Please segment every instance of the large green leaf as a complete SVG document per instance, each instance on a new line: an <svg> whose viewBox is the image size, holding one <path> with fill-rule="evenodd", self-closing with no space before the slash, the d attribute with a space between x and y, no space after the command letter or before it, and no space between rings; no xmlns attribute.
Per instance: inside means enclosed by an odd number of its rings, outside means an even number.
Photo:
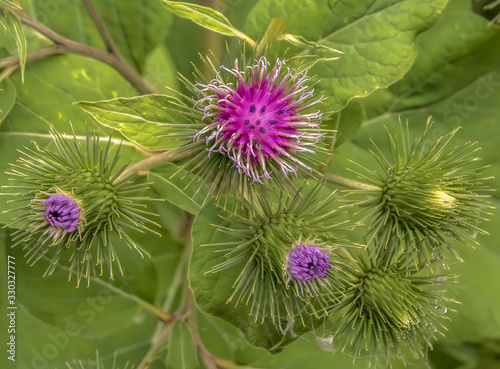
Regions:
<svg viewBox="0 0 500 369"><path fill-rule="evenodd" d="M93 102L81 101L77 104L93 116L93 118L103 125L118 130L127 138L141 146L151 151L173 149L185 142L185 137L180 137L172 133L178 130L177 126L181 124L192 124L191 120L187 118L176 110L175 106L179 105L179 101L171 97L164 95L148 95L132 98L118 98L110 100Z"/></svg>
<svg viewBox="0 0 500 369"><path fill-rule="evenodd" d="M311 73L320 77L319 88L325 90L328 96L325 110L338 111L354 97L366 96L378 89L384 88L401 79L410 68L417 55L415 43L416 36L435 22L446 4L446 0L382 0L374 1L368 0L358 1L340 0L336 1L262 0L252 10L247 20L246 29L251 36L260 38L272 18L282 18L285 22L289 33L300 35L309 40L345 52L338 60L319 59Z"/></svg>
<svg viewBox="0 0 500 369"><path fill-rule="evenodd" d="M172 17L159 0L137 0L133 1L113 0L93 0L94 4L101 15L110 33L120 52L131 65L141 72L144 68L146 57L164 38L168 30ZM35 2L24 0L20 2L26 10L50 28L64 36L76 41L103 48L103 43L83 3L79 0L54 1L50 0L39 0Z"/></svg>

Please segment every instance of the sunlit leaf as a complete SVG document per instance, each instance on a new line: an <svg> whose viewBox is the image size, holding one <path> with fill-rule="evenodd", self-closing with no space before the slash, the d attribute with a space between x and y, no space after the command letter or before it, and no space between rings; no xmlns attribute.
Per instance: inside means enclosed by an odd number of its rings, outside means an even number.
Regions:
<svg viewBox="0 0 500 369"><path fill-rule="evenodd" d="M240 38L253 45L255 41L233 27L226 17L219 12L208 7L188 3L163 0L167 8L175 14L183 18L187 18L200 25L215 32L228 36L232 36Z"/></svg>

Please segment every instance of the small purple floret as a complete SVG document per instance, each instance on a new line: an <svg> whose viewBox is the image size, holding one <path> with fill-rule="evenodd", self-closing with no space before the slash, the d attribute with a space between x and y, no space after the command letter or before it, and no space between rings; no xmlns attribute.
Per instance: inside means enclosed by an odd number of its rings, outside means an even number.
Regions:
<svg viewBox="0 0 500 369"><path fill-rule="evenodd" d="M296 174L297 165L310 169L294 156L295 152L314 152L317 141L324 136L319 132L320 112L305 113L302 111L322 102L322 97L314 99L312 89L305 85L309 78L305 73L299 73L292 69L284 70L284 62L278 60L270 71L268 61L263 57L252 66L246 67L244 71L239 70L237 61L234 70L221 66L221 70L234 76L234 83L227 82L220 73L207 86L199 83L194 86L203 97L197 102L204 111L204 117L213 120L205 128L197 133L196 138L206 134L207 151L224 153L235 163L236 167L256 181L261 182L261 176L270 179L270 172L265 163L273 160L286 176L290 173Z"/></svg>
<svg viewBox="0 0 500 369"><path fill-rule="evenodd" d="M80 209L76 201L64 195L55 195L50 197L44 202L47 206L45 210L45 216L49 223L52 227L61 228L67 230L67 232L72 232L78 229L80 218Z"/></svg>
<svg viewBox="0 0 500 369"><path fill-rule="evenodd" d="M294 278L306 281L312 278L327 278L326 269L332 268L329 262L328 256L324 253L315 245L306 245L300 244L291 250L288 257L288 273Z"/></svg>

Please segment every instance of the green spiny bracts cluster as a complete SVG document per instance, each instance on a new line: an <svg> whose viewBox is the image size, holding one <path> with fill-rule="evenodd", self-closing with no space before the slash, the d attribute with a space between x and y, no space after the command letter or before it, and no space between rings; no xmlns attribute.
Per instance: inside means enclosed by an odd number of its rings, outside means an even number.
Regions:
<svg viewBox="0 0 500 369"><path fill-rule="evenodd" d="M369 209L369 217L373 222L369 231L375 242L374 255L388 263L398 259L403 254L408 261L413 259L414 265L424 264L437 259L443 264L448 253L460 258L450 246L450 240L459 240L471 245L476 245L475 235L486 233L478 226L479 222L485 220L486 210L490 207L487 200L489 188L484 183L486 179L479 174L481 170L475 163L480 159L474 156L478 149L474 143L469 142L463 145L453 146L451 142L456 130L440 138L434 143L429 143L430 122L422 135L410 144L408 129L401 128L401 135L388 133L388 138L391 156L389 160L376 145L373 154L382 168L382 173L365 170L370 174L362 176L379 189L358 191L367 195L368 199L358 204Z"/></svg>
<svg viewBox="0 0 500 369"><path fill-rule="evenodd" d="M390 365L392 356L404 360L403 347L406 346L417 357L424 357L425 347L444 329L443 320L451 320L445 315L448 310L444 305L453 301L440 296L443 283L452 277L440 275L428 265L408 269L406 259L402 258L398 261L388 266L363 252L359 252L353 257L356 261L351 272L354 277L341 302L332 312L336 312L331 321L334 332L334 341L342 350L351 354L356 358L367 356L373 361L385 360L385 364Z"/></svg>
<svg viewBox="0 0 500 369"><path fill-rule="evenodd" d="M111 366L104 365L100 357L99 351L96 350L96 356L94 360L89 359L84 361L80 360L72 360L72 362L66 362L67 369L108 369L106 368L113 369L132 369L134 366L127 361L123 366L118 366L117 361L117 353L115 352Z"/></svg>
<svg viewBox="0 0 500 369"><path fill-rule="evenodd" d="M256 323L272 322L283 334L294 331L294 327L310 326L312 320L318 321L339 301L347 279L343 266L344 261L343 242L335 236L335 232L352 227L345 222L340 222L335 218L342 213L335 205L336 196L333 192L326 195L321 194L322 185L319 185L303 194L299 191L294 197L284 193L273 201L270 192L262 191L260 201L254 201L247 214L232 212L225 218L227 226L218 225L216 230L233 236L235 240L230 242L204 245L230 251L225 256L225 261L212 268L208 273L217 273L225 269L244 264L233 285L234 289L227 302L232 302L236 307L241 304L250 305L250 314Z"/></svg>
<svg viewBox="0 0 500 369"><path fill-rule="evenodd" d="M89 282L91 275L103 275L105 268L109 270L109 277L113 278L114 263L122 275L124 274L111 240L112 232L116 233L129 246L135 249L143 256L145 252L129 237L124 228L153 231L146 227L146 223L155 224L145 216L155 215L143 209L142 202L148 199L136 196L148 187L146 184L133 184L127 181L115 181L127 166L117 168L119 153L109 158L111 140L107 141L107 147L102 147L98 137L87 137L85 149L75 137L71 140L52 130L51 133L56 150L52 151L37 145L35 151L27 148L17 162L11 165L12 186L5 186L18 193L11 193L16 199L9 201L19 203L17 207L8 211L17 214L8 226L16 229L14 236L15 245L22 245L26 252L27 262L33 264L47 253L51 255L50 263L45 274L50 276L66 250L69 254L70 268L69 278L75 272L78 285L83 277Z"/></svg>

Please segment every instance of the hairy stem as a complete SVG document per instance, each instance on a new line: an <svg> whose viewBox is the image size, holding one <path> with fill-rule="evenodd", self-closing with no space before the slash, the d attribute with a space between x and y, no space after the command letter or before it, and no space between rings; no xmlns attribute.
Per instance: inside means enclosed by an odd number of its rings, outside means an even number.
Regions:
<svg viewBox="0 0 500 369"><path fill-rule="evenodd" d="M350 179L337 175L329 173L323 173L323 177L326 181L340 185L347 188L358 190L364 190L381 191L381 188L354 180Z"/></svg>
<svg viewBox="0 0 500 369"><path fill-rule="evenodd" d="M37 31L55 43L59 48L56 52L67 52L89 57L103 62L111 66L125 78L136 90L142 94L146 94L157 93L158 91L154 86L147 81L118 54L116 53L103 50L81 43L68 39L57 33L26 14L23 10L13 9L4 4L0 3L0 9L12 11L17 14L23 23Z"/></svg>

